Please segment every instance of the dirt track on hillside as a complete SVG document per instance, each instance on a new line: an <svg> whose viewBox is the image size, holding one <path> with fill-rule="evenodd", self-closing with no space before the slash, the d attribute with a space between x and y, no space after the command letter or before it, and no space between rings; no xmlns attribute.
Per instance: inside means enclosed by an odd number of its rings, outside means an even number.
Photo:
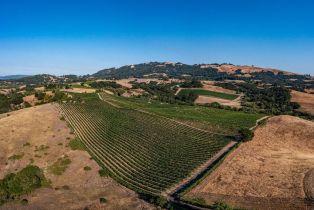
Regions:
<svg viewBox="0 0 314 210"><path fill-rule="evenodd" d="M189 192L186 196L190 198L195 197L203 197L209 203L213 202L213 194L219 195L236 196L243 199L247 198L282 199L304 199L306 196L304 192L303 179L305 175L314 165L314 123L291 116L277 116L269 119L266 125L257 128L254 139L250 142L244 143L227 157L225 161L211 174L196 187ZM231 204L238 204L235 199L230 199ZM256 206L257 210L262 208Z"/></svg>

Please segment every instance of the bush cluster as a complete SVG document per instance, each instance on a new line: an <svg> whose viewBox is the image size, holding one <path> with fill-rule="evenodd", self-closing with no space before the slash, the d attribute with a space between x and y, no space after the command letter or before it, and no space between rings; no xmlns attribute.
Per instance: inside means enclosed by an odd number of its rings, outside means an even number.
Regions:
<svg viewBox="0 0 314 210"><path fill-rule="evenodd" d="M49 184L44 175L42 171L39 167L31 165L29 165L23 169L15 174L11 173L7 175L1 180L0 181L0 205L8 201L19 199L20 196L31 192L38 188L42 187L43 186L48 186Z"/></svg>

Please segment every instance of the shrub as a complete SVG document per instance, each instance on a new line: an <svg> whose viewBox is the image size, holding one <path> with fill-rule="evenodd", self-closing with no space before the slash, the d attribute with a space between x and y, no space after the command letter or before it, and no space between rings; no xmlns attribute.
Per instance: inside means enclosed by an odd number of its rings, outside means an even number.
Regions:
<svg viewBox="0 0 314 210"><path fill-rule="evenodd" d="M35 150L33 151L37 152L40 151L44 151L50 148L48 147L50 146L42 145L38 146L40 147L35 146Z"/></svg>
<svg viewBox="0 0 314 210"><path fill-rule="evenodd" d="M201 198L197 197L192 199L191 198L191 202L195 204L203 206L206 205L206 202L204 198Z"/></svg>
<svg viewBox="0 0 314 210"><path fill-rule="evenodd" d="M106 177L110 175L109 171L106 170L106 169L102 169L98 171L100 176L102 177Z"/></svg>
<svg viewBox="0 0 314 210"><path fill-rule="evenodd" d="M22 199L21 202L22 205L27 205L28 204L28 200L26 199Z"/></svg>
<svg viewBox="0 0 314 210"><path fill-rule="evenodd" d="M23 144L23 147L28 146L30 146L30 144L31 143L27 142Z"/></svg>
<svg viewBox="0 0 314 210"><path fill-rule="evenodd" d="M15 154L9 157L8 159L11 160L18 160L23 158L24 154L25 153L20 153L22 154Z"/></svg>
<svg viewBox="0 0 314 210"><path fill-rule="evenodd" d="M106 203L107 201L107 199L103 197L102 197L98 200L100 200L100 203Z"/></svg>
<svg viewBox="0 0 314 210"><path fill-rule="evenodd" d="M68 166L71 162L71 160L69 158L65 157L64 158L60 158L54 163L50 166L48 167L48 171L51 171L49 172L55 175L62 175L65 171Z"/></svg>
<svg viewBox="0 0 314 210"><path fill-rule="evenodd" d="M70 187L68 185L64 185L63 187L62 185L62 189L66 190L70 190Z"/></svg>
<svg viewBox="0 0 314 210"><path fill-rule="evenodd" d="M24 102L25 109L26 108L32 107L32 105L30 103L26 102Z"/></svg>
<svg viewBox="0 0 314 210"><path fill-rule="evenodd" d="M85 165L84 170L87 171L91 170L91 167L87 166L86 167Z"/></svg>
<svg viewBox="0 0 314 210"><path fill-rule="evenodd" d="M23 169L15 174L13 173L7 175L1 180L0 181L0 204L2 204L8 201L17 199L19 196L30 193L31 192L38 188L42 187L43 186L49 186L49 183L44 176L43 172L42 171L39 167L32 165L28 165ZM28 201L23 199L22 202L26 203Z"/></svg>
<svg viewBox="0 0 314 210"><path fill-rule="evenodd" d="M215 202L213 206L213 210L235 210L235 209L226 203L227 202L221 201L217 201L219 202Z"/></svg>
<svg viewBox="0 0 314 210"><path fill-rule="evenodd" d="M252 140L254 136L254 132L247 128L243 128L239 130L240 141L241 140L244 142Z"/></svg>
<svg viewBox="0 0 314 210"><path fill-rule="evenodd" d="M71 140L68 145L73 150L85 150L85 147L83 143L77 138L76 138L72 140Z"/></svg>

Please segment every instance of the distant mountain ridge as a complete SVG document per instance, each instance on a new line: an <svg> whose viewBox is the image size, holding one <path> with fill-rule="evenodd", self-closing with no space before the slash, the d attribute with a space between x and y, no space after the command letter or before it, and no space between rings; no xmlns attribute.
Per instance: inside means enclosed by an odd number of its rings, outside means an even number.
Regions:
<svg viewBox="0 0 314 210"><path fill-rule="evenodd" d="M31 75L8 75L4 76L0 76L0 80L15 80L30 76Z"/></svg>
<svg viewBox="0 0 314 210"><path fill-rule="evenodd" d="M116 78L116 79L132 77L147 77L154 76L161 77L159 76L170 77L187 77L196 76L209 77L217 79L224 77L228 77L228 75L223 73L218 72L216 68L209 67L205 69L201 69L199 65L189 65L181 63L165 62L151 62L147 63L143 63L134 65L128 65L117 68L104 69L92 75L92 76L102 78Z"/></svg>
<svg viewBox="0 0 314 210"><path fill-rule="evenodd" d="M303 75L299 75L295 73L269 68L263 68L252 66L236 65L224 63L225 64L198 64L190 65L181 63L169 62L148 62L150 63L145 63L133 65L127 65L117 68L110 68L101 70L91 76L94 76L92 77L118 79L132 77L147 77L151 76L168 77L181 77L185 78L190 77L197 77L210 79L214 80L231 79L252 78L259 79L262 77L273 77L289 79L290 78L300 78L304 79L310 77Z"/></svg>

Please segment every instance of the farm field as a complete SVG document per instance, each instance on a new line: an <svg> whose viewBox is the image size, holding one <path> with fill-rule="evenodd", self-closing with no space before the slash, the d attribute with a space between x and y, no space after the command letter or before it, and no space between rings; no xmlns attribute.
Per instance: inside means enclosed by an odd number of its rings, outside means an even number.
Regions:
<svg viewBox="0 0 314 210"><path fill-rule="evenodd" d="M196 127L213 132L213 131L225 134L226 135L235 135L240 128L249 128L255 125L255 121L259 119L266 115L260 114L251 114L242 112L238 112L229 110L217 109L208 107L196 106L192 106L169 104L162 103L153 101L148 102L144 100L136 98L127 98L106 94L102 94L102 97L105 97L105 100L117 106L121 107L147 111L162 116L183 122Z"/></svg>
<svg viewBox="0 0 314 210"><path fill-rule="evenodd" d="M304 206L304 199L309 199L314 197L314 184L311 180L314 174L313 166L314 162L313 147L314 149L314 124L313 122L290 116L277 116L269 119L266 124L259 127L255 132L255 136L252 141L243 143L227 157L219 167L205 178L202 182L191 190L185 195L185 199L202 198L209 204L213 203L218 199L222 199L236 207L243 207L251 209L311 209Z"/></svg>
<svg viewBox="0 0 314 210"><path fill-rule="evenodd" d="M200 95L201 96L198 96L194 103L197 104L208 104L216 102L222 105L227 106L238 108L242 107L241 106L240 101L236 100L230 100L224 99L213 97L204 96Z"/></svg>
<svg viewBox="0 0 314 210"><path fill-rule="evenodd" d="M74 87L70 89L62 89L62 91L74 93L95 93L96 91L97 90L92 88L79 86L78 87Z"/></svg>
<svg viewBox="0 0 314 210"><path fill-rule="evenodd" d="M218 133L216 129L211 132L198 129L192 127L166 118L162 115L156 115L157 112L147 113L143 110L136 109L138 105L124 99L124 103L118 103L121 98L112 98L114 97L104 93L100 96L104 101L100 100L96 94L85 94L84 103L67 103L59 105L63 114L77 135L86 146L93 157L114 179L125 186L138 192L143 192L151 194L160 194L186 177L199 166L210 158L232 140L223 133ZM253 120L250 126L255 124Z"/></svg>
<svg viewBox="0 0 314 210"><path fill-rule="evenodd" d="M197 94L195 95L210 96L220 98L222 99L233 100L239 97L238 96L238 95L226 93L221 92L217 92L203 89L181 89L178 95L182 94L186 94L191 92Z"/></svg>

